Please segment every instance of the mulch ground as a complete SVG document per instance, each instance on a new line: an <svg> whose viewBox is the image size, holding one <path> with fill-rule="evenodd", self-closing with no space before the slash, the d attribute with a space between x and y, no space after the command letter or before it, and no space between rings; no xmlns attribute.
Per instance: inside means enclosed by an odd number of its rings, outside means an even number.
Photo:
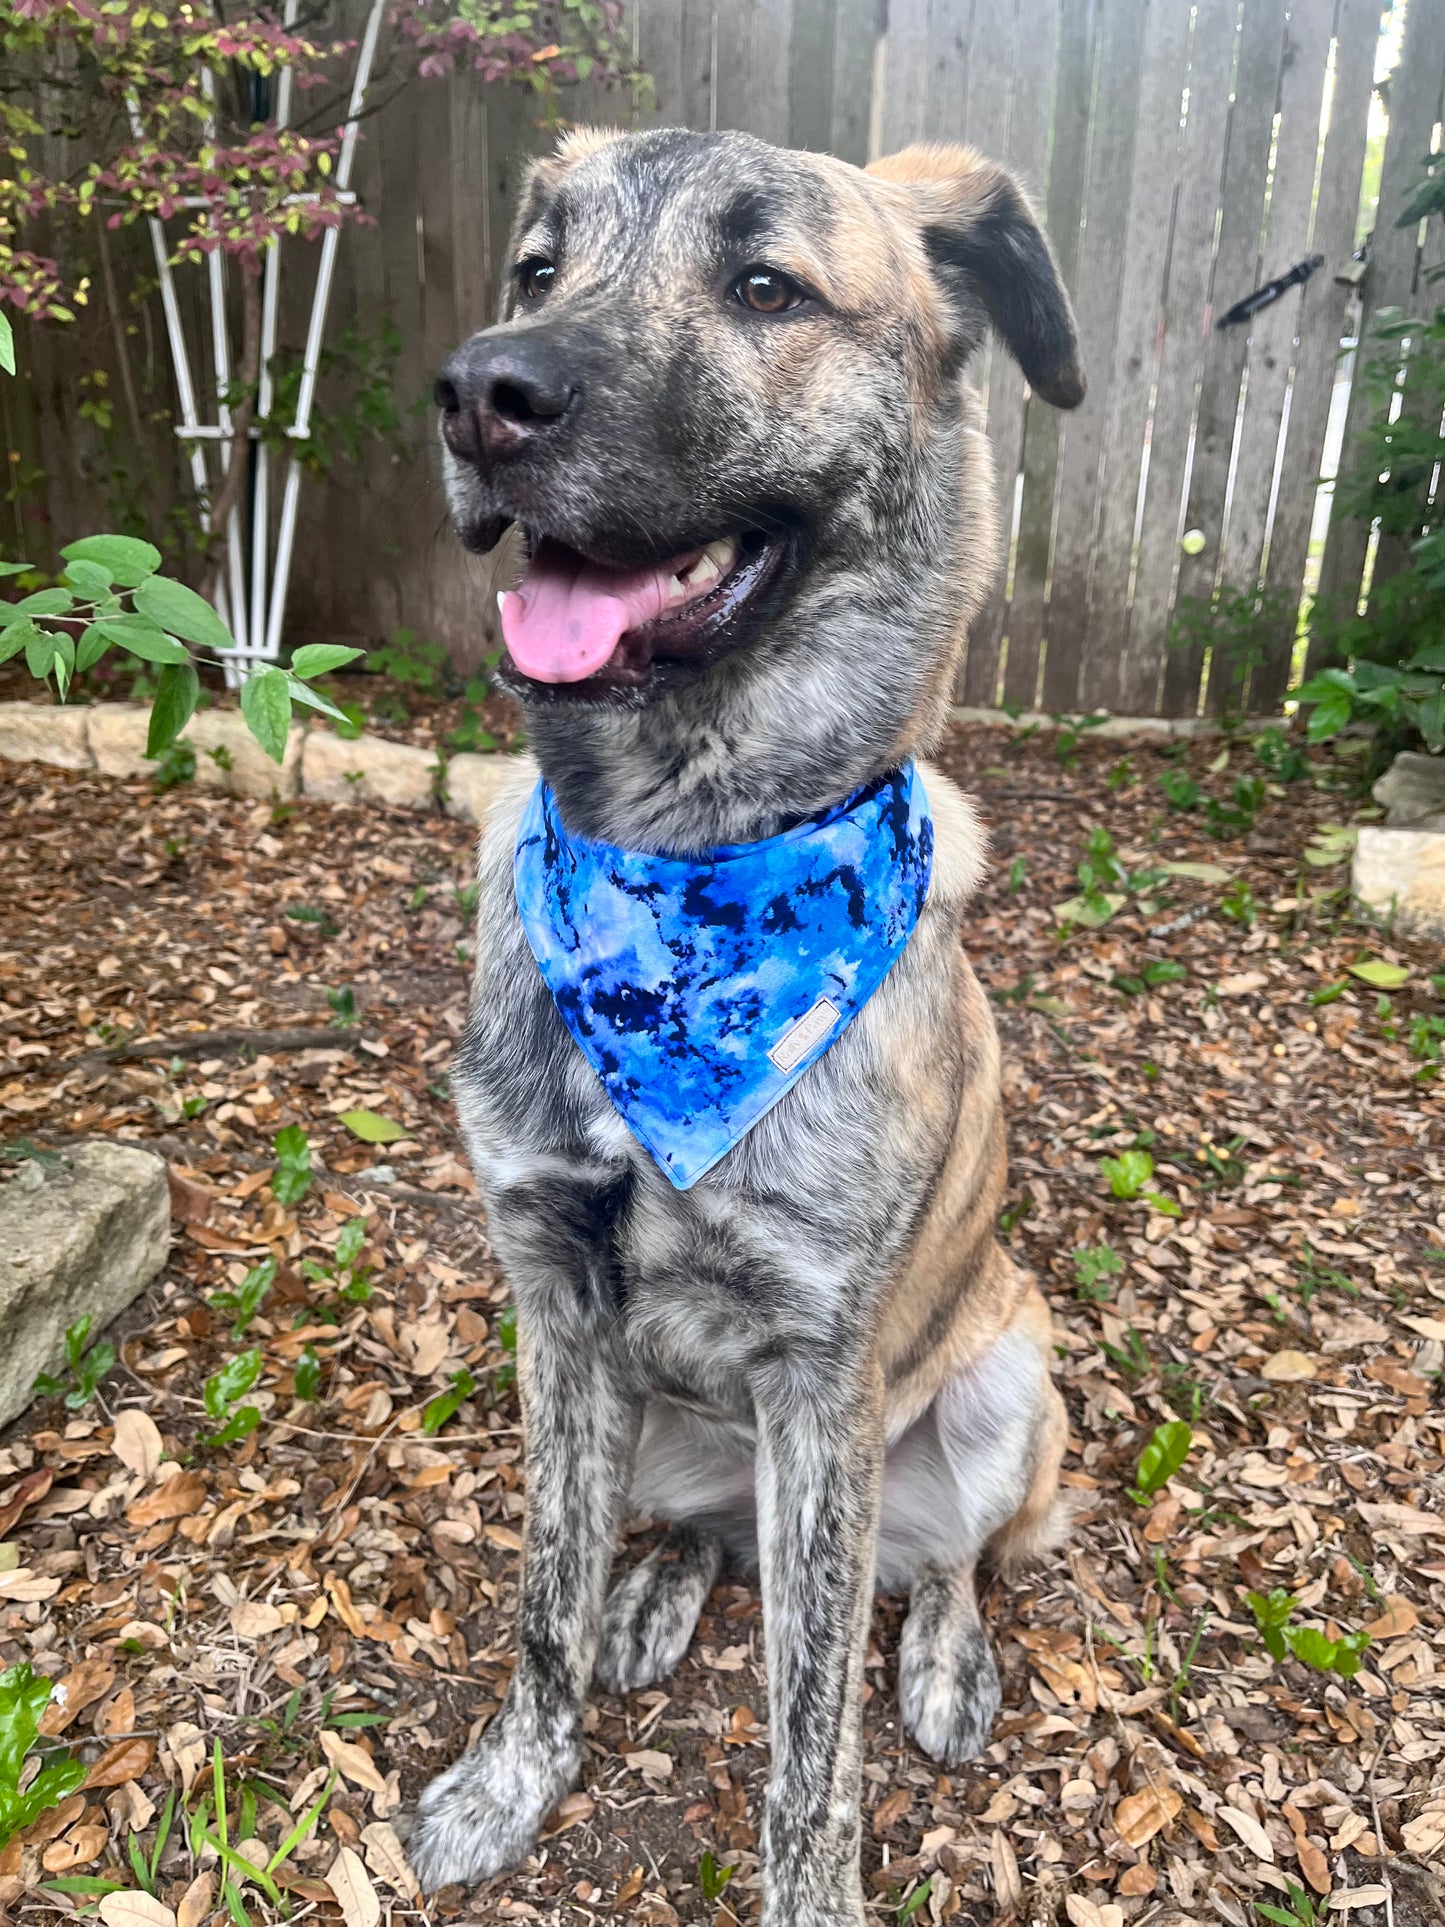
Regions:
<svg viewBox="0 0 1445 1927"><path fill-rule="evenodd" d="M1351 918L1342 826L1361 813L1357 761L1325 756L1216 839L1199 808L1171 810L1158 779L1178 768L1218 801L1260 767L1247 743L1163 748L958 728L942 760L978 796L996 851L967 939L1003 1035L1013 1164L1003 1235L1051 1293L1072 1430L1065 1480L1080 1510L1069 1546L1036 1574L986 1592L1007 1702L984 1758L943 1774L900 1735L894 1689L903 1600L880 1600L867 1672L864 1869L877 1920L1255 1925L1258 1903L1372 1927L1426 1927L1445 1916L1445 1683L1445 1200L1437 1063L1445 1004L1440 955ZM46 1725L91 1768L89 1782L0 1856L0 1907L27 1919L96 1905L57 1880L140 1888L132 1842L157 1896L144 1920L198 1927L221 1907L216 1852L178 1822L148 1875L169 1789L213 1831L218 1745L235 1882L268 1858L330 1783L322 1816L276 1871L290 1909L363 1926L412 1904L396 1831L407 1802L495 1710L508 1679L525 1483L502 1280L459 1148L446 1078L467 995L469 831L440 818L251 802L16 766L0 768L5 910L0 927L0 1172L94 1134L157 1145L173 1168L176 1242L164 1276L113 1333L120 1359L84 1407L43 1398L0 1439L0 1668L26 1657L61 1685ZM657 1690L592 1703L583 1781L521 1872L429 1905L440 1920L746 1922L758 1910L757 1841L769 1746L758 1590L733 1574L714 1591L687 1662ZM1089 833L1104 827L1129 878L1107 923L1058 931ZM1191 1423L1189 1457L1153 1496L1130 1496L1156 1427ZM1289 1634L1346 1673L1267 1651L1248 1596L1285 1591ZM292 1125L307 1134L312 1179L301 1197L274 1195L275 1134ZM364 1110L405 1133L372 1147L341 1119ZM203 1442L246 1405L256 1428L220 1446ZM279 1917L259 1879L243 1889L252 1921ZM236 1304L270 1259L276 1276L258 1307ZM1354 1676L1345 1634L1371 1634Z"/></svg>

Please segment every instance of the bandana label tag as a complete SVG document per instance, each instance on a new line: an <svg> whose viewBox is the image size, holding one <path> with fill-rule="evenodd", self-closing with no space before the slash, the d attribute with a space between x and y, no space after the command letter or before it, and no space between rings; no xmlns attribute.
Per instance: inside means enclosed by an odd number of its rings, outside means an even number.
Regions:
<svg viewBox="0 0 1445 1927"><path fill-rule="evenodd" d="M818 1044L838 1020L840 1013L836 1006L826 998L820 998L812 1008L788 1030L767 1055L781 1072L788 1073Z"/></svg>

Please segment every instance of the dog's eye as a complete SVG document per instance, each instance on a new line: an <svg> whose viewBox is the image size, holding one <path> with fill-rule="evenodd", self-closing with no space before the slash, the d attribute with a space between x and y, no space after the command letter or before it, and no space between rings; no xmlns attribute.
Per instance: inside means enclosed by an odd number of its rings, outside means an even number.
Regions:
<svg viewBox="0 0 1445 1927"><path fill-rule="evenodd" d="M769 268L758 267L747 269L734 286L734 297L744 306L757 313L771 315L782 313L799 305L804 298L802 290L786 276Z"/></svg>
<svg viewBox="0 0 1445 1927"><path fill-rule="evenodd" d="M556 270L555 265L544 258L533 258L524 261L517 266L515 272L518 285L524 298L535 302L548 292L554 281Z"/></svg>

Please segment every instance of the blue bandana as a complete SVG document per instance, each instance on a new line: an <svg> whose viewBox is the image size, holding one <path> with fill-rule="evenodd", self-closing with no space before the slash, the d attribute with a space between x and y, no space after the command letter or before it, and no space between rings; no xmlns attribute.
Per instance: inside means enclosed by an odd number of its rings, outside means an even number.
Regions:
<svg viewBox="0 0 1445 1927"><path fill-rule="evenodd" d="M827 813L775 837L689 859L632 852L573 836L565 829L553 793L539 781L520 826L514 864L516 898L526 935L559 1011L623 1119L677 1189L687 1189L716 1164L836 1040L877 989L910 939L929 888L934 830L922 782L912 763L872 782Z"/></svg>

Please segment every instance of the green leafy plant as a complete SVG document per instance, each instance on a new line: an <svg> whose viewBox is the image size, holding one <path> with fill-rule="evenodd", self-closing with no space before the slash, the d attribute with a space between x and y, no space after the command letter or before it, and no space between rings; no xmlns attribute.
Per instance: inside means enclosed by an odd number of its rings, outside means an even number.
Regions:
<svg viewBox="0 0 1445 1927"><path fill-rule="evenodd" d="M1255 776L1237 778L1231 789L1231 799L1228 803L1212 797L1205 804L1205 816L1211 835L1220 840L1246 835L1253 828L1256 815L1265 798L1266 786L1263 778Z"/></svg>
<svg viewBox="0 0 1445 1927"><path fill-rule="evenodd" d="M1258 910L1251 888L1243 878L1236 878L1222 894L1218 906L1222 915L1248 929L1252 929L1258 921Z"/></svg>
<svg viewBox="0 0 1445 1927"><path fill-rule="evenodd" d="M272 1256L249 1270L240 1284L233 1290L227 1289L212 1294L208 1302L213 1309L232 1320L231 1337L240 1339L258 1313L276 1278L278 1267L277 1260Z"/></svg>
<svg viewBox="0 0 1445 1927"><path fill-rule="evenodd" d="M1181 596L1165 639L1168 649L1195 652L1201 661L1208 659L1210 688L1221 691L1225 712L1236 716L1244 709L1248 686L1254 672L1293 636L1298 598L1274 587L1220 585L1207 596Z"/></svg>
<svg viewBox="0 0 1445 1927"><path fill-rule="evenodd" d="M0 663L22 655L31 676L53 683L63 703L75 677L91 671L113 648L157 670L146 748L149 758L163 759L195 712L201 694L193 650L229 651L235 640L207 601L186 585L160 574L162 555L152 544L133 537L107 534L82 538L61 550L66 567L58 584L0 604ZM310 688L308 682L363 652L325 643L298 650L289 669L256 667L241 687L241 710L254 737L278 764L283 760L293 701L339 715L329 700ZM0 577L29 573L31 564L3 562Z"/></svg>
<svg viewBox="0 0 1445 1927"><path fill-rule="evenodd" d="M256 1383L262 1368L262 1355L258 1346L232 1356L221 1369L206 1380L203 1387L203 1403L206 1414L220 1429L202 1437L199 1443L212 1449L236 1442L248 1436L260 1424L260 1411L254 1406L237 1404Z"/></svg>
<svg viewBox="0 0 1445 1927"><path fill-rule="evenodd" d="M325 939L338 935L338 928L327 912L308 905L294 905L286 908L284 914L288 920L307 926L315 927L319 936Z"/></svg>
<svg viewBox="0 0 1445 1927"><path fill-rule="evenodd" d="M345 1028L355 1026L359 1020L354 991L349 985L327 989L327 1000L332 1014L329 1021L334 1027Z"/></svg>
<svg viewBox="0 0 1445 1927"><path fill-rule="evenodd" d="M719 1864L710 1849L705 1849L700 1859L698 1869L698 1885L704 1901L710 1907L716 1905L733 1874L735 1868Z"/></svg>
<svg viewBox="0 0 1445 1927"><path fill-rule="evenodd" d="M464 1367L450 1375L448 1389L432 1398L425 1407L423 1413L423 1431L427 1437L435 1436L476 1389L476 1382L469 1370Z"/></svg>
<svg viewBox="0 0 1445 1927"><path fill-rule="evenodd" d="M1123 1273L1123 1262L1118 1253L1106 1242L1095 1246L1076 1248L1072 1254L1075 1271L1076 1297L1083 1302L1105 1302L1112 1296L1109 1280Z"/></svg>
<svg viewBox="0 0 1445 1927"><path fill-rule="evenodd" d="M1345 1273L1320 1261L1307 1240L1302 1245L1302 1254L1295 1262L1301 1298L1306 1307L1310 1305L1314 1296L1323 1289L1337 1290L1358 1298L1359 1288Z"/></svg>
<svg viewBox="0 0 1445 1927"><path fill-rule="evenodd" d="M1194 809L1198 805L1201 794L1200 785L1182 768L1176 766L1165 769L1160 775L1159 783L1171 808L1181 812Z"/></svg>
<svg viewBox="0 0 1445 1927"><path fill-rule="evenodd" d="M1294 1880L1286 1878L1288 1907L1257 1900L1253 1902L1255 1913L1274 1927L1318 1927L1323 1916L1315 1901Z"/></svg>
<svg viewBox="0 0 1445 1927"><path fill-rule="evenodd" d="M38 1751L39 1724L53 1693L52 1682L23 1661L0 1673L0 1850L42 1814L58 1806L84 1783L87 1768L67 1752L42 1758L39 1769L22 1788L32 1755Z"/></svg>
<svg viewBox="0 0 1445 1927"><path fill-rule="evenodd" d="M278 1161L271 1180L272 1193L278 1203L287 1206L297 1203L307 1194L313 1181L311 1148L307 1134L301 1126L291 1125L277 1132L273 1141Z"/></svg>
<svg viewBox="0 0 1445 1927"><path fill-rule="evenodd" d="M1139 1460L1131 1495L1139 1504L1144 1504L1161 1490L1186 1462L1192 1445L1192 1426L1184 1420L1176 1420L1156 1427Z"/></svg>
<svg viewBox="0 0 1445 1927"><path fill-rule="evenodd" d="M330 1772L320 1793L270 1855L247 1856L238 1850L256 1839L256 1794L249 1786L242 1789L234 1826L225 1778L224 1760L219 1738L213 1744L211 1787L202 1794L189 1822L189 1844L193 1861L209 1848L221 1862L221 1900L236 1927L250 1927L242 1896L246 1883L257 1885L280 1918L291 1918L291 1901L274 1876L293 1852L315 1829L336 1785L337 1775Z"/></svg>
<svg viewBox="0 0 1445 1927"><path fill-rule="evenodd" d="M173 788L187 784L194 780L196 769L195 752L187 742L178 740L171 743L157 761L152 778L152 788L158 794L164 794Z"/></svg>
<svg viewBox="0 0 1445 1927"><path fill-rule="evenodd" d="M1027 877L1028 865L1025 857L1019 855L1011 862L1008 879L1008 890L1010 895L1016 895L1022 889Z"/></svg>
<svg viewBox="0 0 1445 1927"><path fill-rule="evenodd" d="M1156 1190L1146 1190L1154 1173L1154 1161L1149 1151L1136 1147L1125 1150L1117 1156L1101 1159L1100 1170L1115 1198L1126 1202L1143 1201L1167 1216L1180 1216L1180 1206Z"/></svg>
<svg viewBox="0 0 1445 1927"><path fill-rule="evenodd" d="M297 1359L293 1376L294 1387L297 1398L311 1404L317 1401L321 1385L321 1362L313 1344L308 1342L302 1349Z"/></svg>
<svg viewBox="0 0 1445 1927"><path fill-rule="evenodd" d="M1086 732L1098 728L1109 720L1106 712L1093 712L1086 716L1070 717L1056 713L1051 715L1051 720L1055 723L1054 754L1057 760L1067 768L1076 767L1078 746Z"/></svg>
<svg viewBox="0 0 1445 1927"><path fill-rule="evenodd" d="M159 1898L160 1864L173 1827L177 1798L176 1788L171 1788L162 1807L155 1837L148 1855L143 1851L134 1833L127 1833L126 1839L129 1861L141 1890L154 1899Z"/></svg>
<svg viewBox="0 0 1445 1927"><path fill-rule="evenodd" d="M1277 782L1287 784L1305 779L1311 774L1308 760L1281 726L1272 725L1256 733L1253 739L1253 749L1256 759Z"/></svg>
<svg viewBox="0 0 1445 1927"><path fill-rule="evenodd" d="M102 1340L87 1349L87 1342L92 1324L92 1317L87 1313L66 1329L65 1346L68 1377L62 1378L46 1374L37 1375L33 1385L34 1395L49 1397L63 1396L66 1407L71 1410L82 1410L95 1397L100 1382L115 1364L116 1354L109 1342Z"/></svg>
<svg viewBox="0 0 1445 1927"><path fill-rule="evenodd" d="M303 1275L314 1282L334 1282L340 1300L349 1305L368 1304L372 1294L370 1282L376 1267L358 1262L367 1239L368 1221L364 1216L346 1221L338 1234L333 1263L310 1259L304 1260L301 1267ZM298 1375L297 1386L298 1396L307 1397L312 1395L302 1391Z"/></svg>
<svg viewBox="0 0 1445 1927"><path fill-rule="evenodd" d="M496 1368L493 1375L494 1388L499 1395L510 1389L516 1378L517 1326L517 1315L515 1306L508 1305L499 1313L496 1323L496 1336L506 1356L502 1364Z"/></svg>
<svg viewBox="0 0 1445 1927"><path fill-rule="evenodd" d="M1315 1671L1335 1673L1347 1680L1359 1672L1363 1654L1370 1644L1370 1636L1362 1631L1344 1634L1332 1640L1321 1629L1294 1624L1295 1597L1283 1588L1274 1588L1268 1595L1252 1590L1246 1598L1267 1651L1278 1661L1292 1655Z"/></svg>
<svg viewBox="0 0 1445 1927"><path fill-rule="evenodd" d="M935 1883L935 1876L930 1874L914 1888L900 1907L896 1917L900 1922L916 1917L927 1903L933 1891Z"/></svg>

